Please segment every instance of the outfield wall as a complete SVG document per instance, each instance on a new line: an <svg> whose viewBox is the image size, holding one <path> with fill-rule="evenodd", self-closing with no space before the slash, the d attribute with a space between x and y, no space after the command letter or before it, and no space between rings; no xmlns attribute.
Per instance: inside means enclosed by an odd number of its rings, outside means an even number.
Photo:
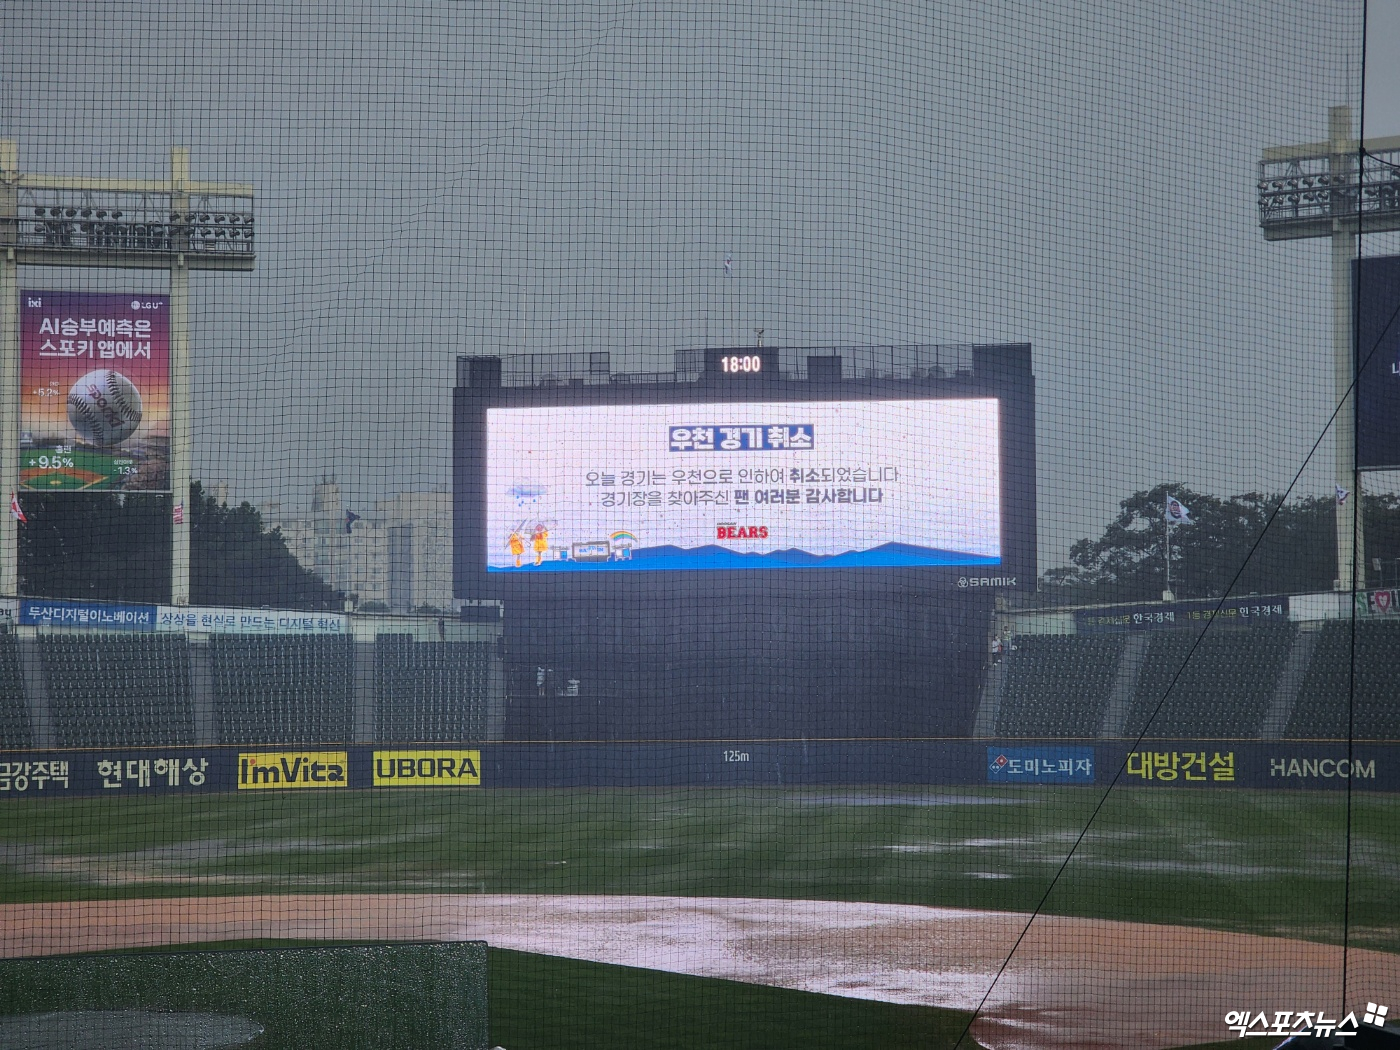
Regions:
<svg viewBox="0 0 1400 1050"><path fill-rule="evenodd" d="M1003 742L961 739L906 741L717 741L713 742L423 745L283 747L188 747L0 752L0 797L12 799L234 792L505 788L680 787L963 786L1051 784L1093 786L1186 787L1209 791L1244 789L1341 789L1348 783L1367 791L1400 791L1400 742L1355 744L1277 741L1180 740L1157 742Z"/></svg>

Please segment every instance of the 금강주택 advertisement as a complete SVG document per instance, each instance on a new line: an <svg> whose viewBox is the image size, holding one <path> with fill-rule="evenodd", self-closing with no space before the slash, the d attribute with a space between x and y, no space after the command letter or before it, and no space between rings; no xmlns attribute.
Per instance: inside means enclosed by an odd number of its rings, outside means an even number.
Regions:
<svg viewBox="0 0 1400 1050"><path fill-rule="evenodd" d="M999 401L993 398L870 401L793 401L489 409L487 416L487 570L504 573L839 567L987 566L1000 564L1002 547Z"/></svg>

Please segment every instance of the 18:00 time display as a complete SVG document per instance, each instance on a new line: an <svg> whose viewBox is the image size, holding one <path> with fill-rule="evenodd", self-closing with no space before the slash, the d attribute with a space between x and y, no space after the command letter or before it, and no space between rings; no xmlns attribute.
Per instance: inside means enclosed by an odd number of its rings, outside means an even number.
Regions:
<svg viewBox="0 0 1400 1050"><path fill-rule="evenodd" d="M755 374L762 371L762 357L758 355L724 355L720 360L722 371L727 374Z"/></svg>

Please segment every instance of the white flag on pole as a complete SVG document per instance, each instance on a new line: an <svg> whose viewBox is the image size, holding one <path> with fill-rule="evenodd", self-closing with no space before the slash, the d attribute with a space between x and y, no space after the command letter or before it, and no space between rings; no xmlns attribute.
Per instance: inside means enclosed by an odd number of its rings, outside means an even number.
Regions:
<svg viewBox="0 0 1400 1050"><path fill-rule="evenodd" d="M1338 484L1335 486L1336 500L1337 506L1344 506L1351 492Z"/></svg>
<svg viewBox="0 0 1400 1050"><path fill-rule="evenodd" d="M1171 495L1166 495L1164 518L1167 523L1176 525L1195 524L1190 516L1190 511L1181 502Z"/></svg>

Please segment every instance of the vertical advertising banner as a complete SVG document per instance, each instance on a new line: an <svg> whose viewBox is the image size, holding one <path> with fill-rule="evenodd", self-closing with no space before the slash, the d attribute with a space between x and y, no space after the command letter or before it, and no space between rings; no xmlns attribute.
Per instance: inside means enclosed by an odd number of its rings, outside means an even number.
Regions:
<svg viewBox="0 0 1400 1050"><path fill-rule="evenodd" d="M169 303L164 295L22 291L20 309L20 486L27 491L93 491L169 492L170 398L169 351Z"/></svg>
<svg viewBox="0 0 1400 1050"><path fill-rule="evenodd" d="M1357 348L1356 419L1356 463L1362 469L1400 467L1400 257L1361 258L1353 269L1357 284L1356 344Z"/></svg>

